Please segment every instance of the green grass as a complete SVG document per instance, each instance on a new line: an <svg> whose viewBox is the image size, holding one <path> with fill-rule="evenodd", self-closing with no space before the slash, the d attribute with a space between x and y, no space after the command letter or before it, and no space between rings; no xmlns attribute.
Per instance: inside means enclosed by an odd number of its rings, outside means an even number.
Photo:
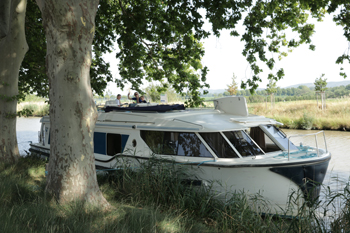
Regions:
<svg viewBox="0 0 350 233"><path fill-rule="evenodd" d="M38 95L29 94L28 96L27 94L24 100L24 102L43 102L47 99L45 98L36 96Z"/></svg>
<svg viewBox="0 0 350 233"><path fill-rule="evenodd" d="M19 159L17 164L0 164L0 232L122 232L330 232L350 232L349 202L350 198L349 186L345 186L344 190L338 193L329 191L324 209L326 214L317 215L314 211L302 212L299 219L288 219L270 216L260 216L251 210L251 205L244 193L235 193L230 200L224 203L216 199L210 190L210 186L206 188L191 185L187 182L183 182L184 176L191 172L190 168L179 167L154 160L142 165L137 172L126 168L112 172L107 175L99 175L98 179L101 191L113 207L108 210L104 210L87 206L81 203L72 203L64 205L59 205L49 196L45 192L45 162L32 156ZM329 210L336 205L340 206L335 214ZM324 190L329 190L326 186Z"/></svg>

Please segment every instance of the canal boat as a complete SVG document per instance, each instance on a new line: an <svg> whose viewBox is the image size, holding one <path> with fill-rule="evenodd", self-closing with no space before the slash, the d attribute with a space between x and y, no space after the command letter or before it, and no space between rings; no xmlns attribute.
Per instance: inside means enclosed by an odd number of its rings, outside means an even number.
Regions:
<svg viewBox="0 0 350 233"><path fill-rule="evenodd" d="M266 212L274 214L296 215L299 207L306 203L310 203L317 198L320 193L321 185L325 176L331 156L327 149L326 139L323 131L306 135L288 136L277 127L282 124L273 119L249 114L245 97L225 97L214 100L214 109L195 109L187 110L181 105L134 104L129 107L105 106L99 114L94 133L94 150L96 166L108 169L113 169L126 161L133 167L152 158L157 158L183 165L191 166L193 184L205 186L214 181L214 190L219 194L225 193L224 197L228 198L227 193L243 192L251 198L257 194L265 200L270 209L266 211L262 205L256 206L258 212ZM29 144L32 152L49 155L50 145L50 120L48 115L41 119L41 129L39 133L39 142ZM301 137L310 136L315 137L315 145L297 145L291 142L291 137ZM321 148L317 135L324 141L323 148ZM291 201L291 195L296 195L299 199Z"/></svg>

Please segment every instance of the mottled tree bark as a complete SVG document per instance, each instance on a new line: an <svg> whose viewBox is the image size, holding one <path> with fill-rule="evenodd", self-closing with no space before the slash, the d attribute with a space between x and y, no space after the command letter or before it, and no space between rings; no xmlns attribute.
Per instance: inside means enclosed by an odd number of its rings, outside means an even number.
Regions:
<svg viewBox="0 0 350 233"><path fill-rule="evenodd" d="M28 46L26 42L24 25L27 0L1 0L0 3L0 161L14 162L19 158L19 154L16 133L16 114L17 106L18 84L18 78L20 66L28 49Z"/></svg>
<svg viewBox="0 0 350 233"><path fill-rule="evenodd" d="M93 137L97 116L97 110L93 98L90 82L91 51L95 28L95 17L98 4L98 0L36 0L42 13L43 23L46 32L47 44L47 55L46 59L50 90L50 135L51 139L50 150L50 157L47 181L47 191L53 194L61 204L73 201L82 201L95 206L109 207L109 205L99 189L96 177L93 148Z"/></svg>

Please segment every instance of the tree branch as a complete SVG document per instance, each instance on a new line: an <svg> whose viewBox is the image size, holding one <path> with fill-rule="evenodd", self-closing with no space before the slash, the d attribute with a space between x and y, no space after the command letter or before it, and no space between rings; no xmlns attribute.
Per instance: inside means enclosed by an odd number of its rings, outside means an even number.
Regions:
<svg viewBox="0 0 350 233"><path fill-rule="evenodd" d="M122 4L121 0L118 1L124 15L125 14L126 16L126 12L125 9Z"/></svg>
<svg viewBox="0 0 350 233"><path fill-rule="evenodd" d="M41 12L42 12L45 4L44 5L44 0L36 0L36 2Z"/></svg>

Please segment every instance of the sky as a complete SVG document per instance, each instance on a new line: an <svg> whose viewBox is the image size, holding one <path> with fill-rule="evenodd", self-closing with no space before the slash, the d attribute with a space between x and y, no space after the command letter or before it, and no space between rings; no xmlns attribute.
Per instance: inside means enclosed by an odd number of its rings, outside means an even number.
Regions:
<svg viewBox="0 0 350 233"><path fill-rule="evenodd" d="M339 75L341 65L335 64L337 57L348 52L350 44L346 40L343 34L343 30L341 26L337 26L332 20L332 16L327 15L322 23L314 21L316 31L312 37L312 42L316 47L315 52L308 49L309 45L302 45L295 49L280 61L278 61L277 55L273 55L276 61L274 70L274 74L280 68L284 68L285 77L276 84L282 88L297 84L308 83L312 83L323 74L325 74L324 78L327 78L327 82L350 80L350 65L345 62L342 66L349 77L345 79ZM232 81L233 73L237 78L236 82L240 85L241 80L245 80L251 77L252 73L248 64L242 53L244 47L244 43L240 41L239 37L231 37L228 31L223 31L219 38L212 36L202 41L205 49L205 54L202 60L202 64L208 67L207 82L210 86L210 89L225 89ZM112 73L115 78L119 77L118 73L117 62L115 58L115 52L105 56L111 63ZM264 64L260 64L264 71L260 76L263 82L259 84L259 88L265 88L268 82L267 77L269 70ZM128 87L122 91L116 87L116 83L109 83L107 88L114 94L120 93L124 95L128 93ZM243 32L238 26L238 31L241 35Z"/></svg>

